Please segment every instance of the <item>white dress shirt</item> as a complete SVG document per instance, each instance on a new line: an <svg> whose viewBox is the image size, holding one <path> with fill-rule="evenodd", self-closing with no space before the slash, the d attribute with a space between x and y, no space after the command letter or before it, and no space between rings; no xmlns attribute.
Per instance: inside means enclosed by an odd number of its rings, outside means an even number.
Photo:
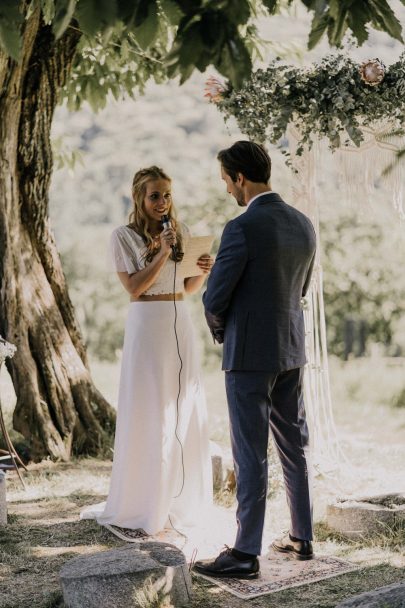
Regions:
<svg viewBox="0 0 405 608"><path fill-rule="evenodd" d="M262 196L265 195L272 193L272 191L270 190L268 191L266 191L254 196L254 197L249 200L247 204L247 207L249 207L249 206L253 201Z"/></svg>

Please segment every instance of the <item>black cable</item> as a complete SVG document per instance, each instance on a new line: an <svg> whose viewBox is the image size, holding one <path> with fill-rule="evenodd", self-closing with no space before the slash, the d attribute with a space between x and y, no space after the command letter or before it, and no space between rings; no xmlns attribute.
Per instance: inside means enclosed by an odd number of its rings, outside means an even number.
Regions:
<svg viewBox="0 0 405 608"><path fill-rule="evenodd" d="M175 527L171 519L171 517L169 513L168 518L170 523L173 530L178 533L178 534L184 538L184 543L180 549L181 550L183 550L188 541L188 536L184 533Z"/></svg>
<svg viewBox="0 0 405 608"><path fill-rule="evenodd" d="M174 269L173 292L173 298L175 315L174 322L174 330L176 341L177 351L180 363L178 378L178 393L176 403L176 417L175 436L180 446L181 452L182 474L182 483L180 491L177 495L172 498L177 498L181 495L184 488L185 480L184 453L183 446L177 432L178 428L179 420L179 402L181 391L181 374L183 367L183 362L180 351L177 330L177 317L176 294L176 286L177 264L177 260L175 255L174 257L175 266Z"/></svg>

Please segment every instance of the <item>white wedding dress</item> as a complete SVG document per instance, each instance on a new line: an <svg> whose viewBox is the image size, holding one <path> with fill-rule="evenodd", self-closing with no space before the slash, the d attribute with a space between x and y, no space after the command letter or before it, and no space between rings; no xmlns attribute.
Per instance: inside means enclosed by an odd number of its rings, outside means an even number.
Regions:
<svg viewBox="0 0 405 608"><path fill-rule="evenodd" d="M194 331L186 301L176 301L178 346L182 361L180 380L180 392L178 403L180 363L174 329L175 313L173 301L130 302L126 323L120 381L113 465L109 492L107 502L87 507L81 514L82 519L95 518L99 523L134 529L142 529L149 534L154 534L166 527L184 528L198 524L208 506L212 504L212 472L210 459L205 398L201 382L198 357L196 352ZM142 238L128 227L122 226L114 230L111 239L111 248L115 269L120 272L134 273L144 267L143 255L145 248ZM157 280L145 294L173 293L174 262L168 259ZM184 282L180 275L180 264L177 264L176 293L184 292ZM189 230L181 224L185 247Z"/></svg>

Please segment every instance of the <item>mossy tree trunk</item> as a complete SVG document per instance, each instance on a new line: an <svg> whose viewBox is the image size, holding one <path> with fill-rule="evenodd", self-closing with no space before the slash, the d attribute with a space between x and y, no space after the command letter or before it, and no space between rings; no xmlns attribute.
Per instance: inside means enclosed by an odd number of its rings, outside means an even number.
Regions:
<svg viewBox="0 0 405 608"><path fill-rule="evenodd" d="M36 11L25 23L22 58L18 64L0 51L0 333L19 348L13 359L7 360L17 397L13 426L29 440L33 459L49 457L66 460L74 453L99 455L110 442L115 421L114 411L95 387L90 376L85 347L70 298L48 215L48 196L52 167L50 136L51 124L59 93L68 77L80 35L75 28L68 28L63 37L55 43L51 28L41 22L40 12Z"/></svg>

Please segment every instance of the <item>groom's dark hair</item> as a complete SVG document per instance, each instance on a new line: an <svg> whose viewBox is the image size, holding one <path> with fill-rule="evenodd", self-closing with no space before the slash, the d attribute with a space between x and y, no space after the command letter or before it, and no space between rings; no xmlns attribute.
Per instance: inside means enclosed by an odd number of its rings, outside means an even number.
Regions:
<svg viewBox="0 0 405 608"><path fill-rule="evenodd" d="M267 152L263 146L250 141L238 141L229 148L222 150L218 153L217 157L226 173L229 175L234 183L237 179L237 173L242 173L249 181L268 184L271 173L271 160Z"/></svg>

